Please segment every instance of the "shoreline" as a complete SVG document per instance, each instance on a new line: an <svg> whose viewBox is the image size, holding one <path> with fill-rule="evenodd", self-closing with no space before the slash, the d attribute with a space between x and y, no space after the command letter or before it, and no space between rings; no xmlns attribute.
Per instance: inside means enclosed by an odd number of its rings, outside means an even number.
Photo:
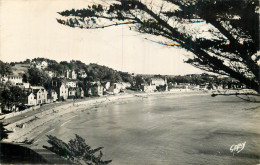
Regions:
<svg viewBox="0 0 260 165"><path fill-rule="evenodd" d="M192 140L191 135L198 139L205 140L205 145L190 143L195 151L199 146L199 150L208 151L215 138L225 139L225 145L217 140L213 143L219 145L221 153L229 149L230 145L235 144L234 140L247 139L248 147L255 145L254 141L255 137L251 134L247 134L249 129L251 133L257 133L259 132L254 126L259 115L259 111L243 111L254 107L258 104L245 104L238 98L233 96L228 98L223 97L211 98L211 91L191 91L193 92L142 93L124 94L113 96L93 98L75 103L71 102L67 104L48 109L49 113L43 112L36 116L32 116L30 120L25 120L21 123L21 127L14 126L16 132L9 134L9 139L5 142L11 142L15 144L21 144L26 141L30 149L42 151L43 146L49 146L47 135L53 135L67 143L76 133L89 141L87 142L95 147L104 146L104 152L108 158L113 158L114 164L126 164L130 162L137 162L134 164L139 164L143 162L147 155L143 152L141 148L147 148L144 150L150 150L149 155L155 152L159 157L161 154L160 150L156 150L156 145L159 140L163 147L167 148L169 143L181 154L185 152L181 147ZM174 159L167 157L161 157L166 165ZM144 161L149 163L153 162L162 163L156 159L149 161L148 159ZM129 154L133 157L140 154L139 159L134 159L127 157ZM174 134L178 140L168 138ZM134 153L129 149L141 149ZM124 144L125 148L131 148L126 150L118 144ZM167 154L171 154L173 150L166 150ZM250 152L257 153L253 148ZM237 136L237 131L243 132ZM204 139L209 136L214 139ZM155 143L155 145L150 147L150 143ZM122 152L124 154L119 154L114 151ZM44 150L40 155L46 154ZM153 106L155 102L160 104L155 104L155 109ZM235 161L232 156L230 160ZM235 135L232 138L229 134ZM253 122L248 122L250 118ZM248 140L253 137L253 141ZM213 158L209 155L209 160ZM216 157L215 161L220 161ZM172 133L168 133L170 129ZM226 106L231 104L233 106ZM147 105L152 107L145 107ZM198 154L197 157L201 158ZM177 161L182 162L182 160Z"/></svg>
<svg viewBox="0 0 260 165"><path fill-rule="evenodd" d="M46 133L45 131L41 132L39 130L52 130L52 125L59 122L63 115L71 113L71 117L64 120L69 120L74 117L72 112L79 111L89 111L102 104L109 104L115 102L128 101L126 100L134 99L147 98L153 96L166 96L175 94L179 95L180 94L197 94L202 95L209 94L208 92L196 91L171 91L167 92L142 93L124 94L107 96L99 97L91 99L77 101L76 103L70 102L56 106L56 104L52 104L49 109L45 110L38 109L38 113L35 114L12 123L9 123L5 128L14 132L9 134L8 139L2 140L6 142L11 142L20 143L26 141L37 141L40 137L40 135ZM30 134L37 132L37 129L39 133L36 137L31 137ZM24 115L24 112L18 115ZM44 105L43 108L44 109Z"/></svg>

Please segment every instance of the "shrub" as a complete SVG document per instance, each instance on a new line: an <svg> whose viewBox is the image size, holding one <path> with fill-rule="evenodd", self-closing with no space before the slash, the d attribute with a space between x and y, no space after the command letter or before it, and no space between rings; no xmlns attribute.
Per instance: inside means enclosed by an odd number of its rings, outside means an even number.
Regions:
<svg viewBox="0 0 260 165"><path fill-rule="evenodd" d="M108 160L106 161L102 160L103 153L102 153L101 149L103 149L103 147L99 147L95 149L93 149L88 145L86 143L84 139L78 135L76 133L76 137L75 139L71 139L68 144L64 142L56 137L51 135L47 135L48 139L48 143L52 146L50 147L46 146L42 146L45 148L65 158L66 158L76 164L99 165L103 165L108 164L113 161L112 160ZM99 150L99 153L96 157L96 154Z"/></svg>

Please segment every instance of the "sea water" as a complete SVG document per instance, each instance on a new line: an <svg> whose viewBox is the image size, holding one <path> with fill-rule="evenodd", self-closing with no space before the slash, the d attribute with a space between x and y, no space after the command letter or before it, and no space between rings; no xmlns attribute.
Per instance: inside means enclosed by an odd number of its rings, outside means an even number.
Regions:
<svg viewBox="0 0 260 165"><path fill-rule="evenodd" d="M75 112L70 120L62 122L60 124L52 134L59 138L67 140L74 137L75 133L85 138L87 143L94 148L103 147L104 160L112 159L112 164L169 164L226 164L255 164L259 163L260 157L260 105L257 103L246 102L234 96L222 96L212 97L208 95L192 94L175 94L164 96L150 96L146 98L140 98L107 103L98 105L91 109ZM244 144L246 142L244 148L239 152L233 150L234 145Z"/></svg>

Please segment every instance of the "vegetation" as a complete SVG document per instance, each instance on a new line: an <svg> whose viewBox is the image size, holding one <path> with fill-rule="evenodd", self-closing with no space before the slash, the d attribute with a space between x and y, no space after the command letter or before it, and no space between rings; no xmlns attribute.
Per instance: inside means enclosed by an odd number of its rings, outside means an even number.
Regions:
<svg viewBox="0 0 260 165"><path fill-rule="evenodd" d="M242 0L236 1L228 0L220 0L216 1L206 0L158 0L154 1L124 0L120 0L115 2L112 1L109 5L96 5L89 6L88 8L67 10L58 13L63 17L56 22L72 27L87 28L101 28L125 24L130 24L131 28L141 33L151 34L149 35L163 37L163 41L159 40L155 41L168 46L184 48L191 53L187 62L198 68L223 75L227 75L236 79L250 88L260 93L260 68L259 64L260 60L259 49L259 0Z"/></svg>
<svg viewBox="0 0 260 165"><path fill-rule="evenodd" d="M86 68L86 72L88 75L88 79L90 80L97 81L110 81L111 83L120 82L122 81L122 79L118 71L112 69L105 66L101 66L96 64L90 63Z"/></svg>
<svg viewBox="0 0 260 165"><path fill-rule="evenodd" d="M135 87L139 89L141 88L141 85L145 83L145 82L144 78L140 75L137 75L134 80L136 81L134 81L135 83Z"/></svg>
<svg viewBox="0 0 260 165"><path fill-rule="evenodd" d="M67 143L64 142L56 137L51 135L47 135L48 139L48 143L52 146L50 147L46 146L42 146L45 148L65 158L66 158L76 164L98 165L103 165L108 164L113 161L112 160L108 160L106 161L102 160L103 153L101 151L103 147L98 147L100 148L93 149L88 145L86 143L84 139L78 135L74 135L76 136L76 138L71 140ZM99 153L96 157L96 154L99 150Z"/></svg>
<svg viewBox="0 0 260 165"><path fill-rule="evenodd" d="M11 65L7 63L5 63L0 60L0 79L1 81L2 77L6 76L12 73Z"/></svg>
<svg viewBox="0 0 260 165"><path fill-rule="evenodd" d="M28 71L28 80L31 85L38 86L42 86L46 87L50 84L50 80L51 81L49 76L43 71L39 69L35 68L31 67L33 68L29 68Z"/></svg>
<svg viewBox="0 0 260 165"><path fill-rule="evenodd" d="M8 109L16 108L22 105L22 101L23 103L25 96L26 98L24 91L18 87L16 86L5 86L5 88L0 92L1 96L1 109L3 110L7 108Z"/></svg>
<svg viewBox="0 0 260 165"><path fill-rule="evenodd" d="M7 124L4 124L1 120L0 123L0 141L4 140L2 139L7 139L8 135L8 133L11 133L13 131L7 131L9 130L5 129L5 126L7 126Z"/></svg>
<svg viewBox="0 0 260 165"><path fill-rule="evenodd" d="M131 75L125 72L119 72L111 68L104 66L103 66L96 64L91 63L88 65L80 61L76 60L71 60L70 62L64 61L62 61L59 63L54 60L52 60L44 58L36 58L31 61L34 62L39 63L45 60L48 64L47 68L43 70L42 71L36 68L31 68L29 71L28 69L29 77L32 77L30 81L28 81L32 84L47 84L41 79L48 79L46 75L43 71L51 71L55 73L58 77L65 74L65 71L70 70L74 70L78 75L82 72L84 72L88 75L86 79L86 81L109 81L113 83L114 82L120 82L125 80L128 81L126 82L131 81L132 77ZM78 78L83 81L85 79L78 77ZM39 76L36 75L38 74Z"/></svg>
<svg viewBox="0 0 260 165"><path fill-rule="evenodd" d="M219 84L220 84L220 82L218 78L216 77L218 76L210 75L205 73L203 74L198 74L190 75L180 76L170 77L166 80L169 82L180 84L181 83L187 83L197 85L208 83L214 83L212 82Z"/></svg>

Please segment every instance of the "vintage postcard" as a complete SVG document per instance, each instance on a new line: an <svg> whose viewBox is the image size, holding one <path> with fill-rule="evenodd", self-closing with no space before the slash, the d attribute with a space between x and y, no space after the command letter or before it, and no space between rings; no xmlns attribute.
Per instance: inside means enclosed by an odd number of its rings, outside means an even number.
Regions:
<svg viewBox="0 0 260 165"><path fill-rule="evenodd" d="M259 0L55 0L0 0L0 141L0 164L77 164L146 165L218 164L222 165L239 164L260 164L260 99L259 4Z"/></svg>

